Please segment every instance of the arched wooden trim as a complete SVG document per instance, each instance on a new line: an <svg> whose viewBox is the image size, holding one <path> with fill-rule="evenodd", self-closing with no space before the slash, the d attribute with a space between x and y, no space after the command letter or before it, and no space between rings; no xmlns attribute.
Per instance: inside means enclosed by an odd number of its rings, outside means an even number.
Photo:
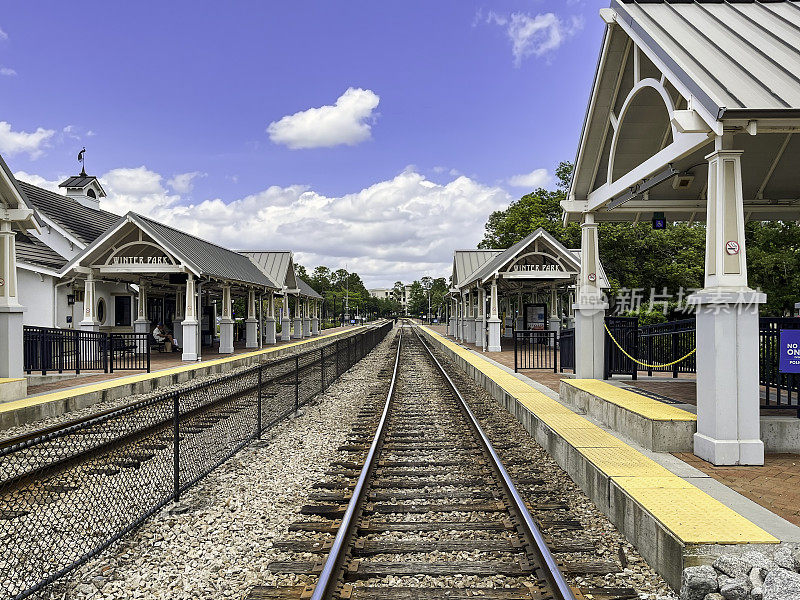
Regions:
<svg viewBox="0 0 800 600"><path fill-rule="evenodd" d="M652 88L660 95L664 103L668 113L668 120L672 131L673 141L679 133L672 122L672 116L675 110L675 105L670 95L661 81L651 78L645 78L636 83L627 96L617 118L617 126L614 130L608 164L607 177L607 181L610 185L614 180L613 175L613 171L617 147L620 132L623 128L625 119L627 112L638 93L647 88Z"/></svg>

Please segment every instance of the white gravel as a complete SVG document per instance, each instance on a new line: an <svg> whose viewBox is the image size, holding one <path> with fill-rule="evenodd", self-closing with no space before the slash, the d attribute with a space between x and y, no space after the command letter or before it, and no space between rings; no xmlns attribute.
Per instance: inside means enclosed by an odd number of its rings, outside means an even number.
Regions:
<svg viewBox="0 0 800 600"><path fill-rule="evenodd" d="M272 540L285 537L288 525L298 520L298 510L307 500L312 484L321 480L331 461L348 456L336 450L346 438L370 392L385 390L389 383L378 379L377 372L386 365L392 333L375 350L344 375L314 402L304 407L301 415L275 427L262 441L248 446L183 495L180 505L169 507L122 541L86 564L53 589L50 598L106 600L129 598L201 599L244 598L253 586L279 583L267 569L269 562L281 559L281 554L272 549ZM285 585L297 580L295 576L282 576L279 582Z"/></svg>

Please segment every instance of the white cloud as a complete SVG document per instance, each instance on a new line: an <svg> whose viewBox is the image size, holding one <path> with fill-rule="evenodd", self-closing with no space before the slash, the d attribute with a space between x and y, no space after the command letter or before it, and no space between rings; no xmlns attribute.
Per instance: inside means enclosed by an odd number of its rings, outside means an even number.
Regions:
<svg viewBox="0 0 800 600"><path fill-rule="evenodd" d="M529 173L515 175L508 179L509 185L516 187L522 187L532 189L550 186L553 182L553 178L549 173L547 169L542 168L536 169Z"/></svg>
<svg viewBox="0 0 800 600"><path fill-rule="evenodd" d="M129 211L133 211L157 217L161 214L174 208L180 200L180 195L169 194L162 184L163 177L159 174L148 169L144 165L136 168L120 168L114 169L101 176L100 180L108 196L101 200L101 208L120 214L124 214Z"/></svg>
<svg viewBox="0 0 800 600"><path fill-rule="evenodd" d="M6 32L0 28L0 40L7 40L8 38L8 36Z"/></svg>
<svg viewBox="0 0 800 600"><path fill-rule="evenodd" d="M14 177L17 179L31 184L57 193L61 193L61 191L58 187L58 184L66 179L66 176L55 180L48 180L36 174L30 174L24 171L18 171L14 173Z"/></svg>
<svg viewBox="0 0 800 600"><path fill-rule="evenodd" d="M434 276L448 276L454 248L473 247L482 239L484 223L491 212L506 206L512 198L501 188L484 185L462 175L444 184L434 183L413 169L407 169L393 178L342 196L327 196L302 185L273 186L242 198L227 202L217 198L189 204L180 195L170 193L161 175L143 167L115 169L99 177L108 195L100 202L103 208L121 214L131 210L148 215L164 223L229 248L240 249L289 249L294 251L299 262L309 267L320 265L357 271L369 286L391 285L395 281L416 279L426 272Z"/></svg>
<svg viewBox="0 0 800 600"><path fill-rule="evenodd" d="M513 13L508 17L491 12L487 15L486 22L506 28L506 32L512 44L512 51L515 66L519 66L525 58L532 56L541 57L549 54L556 50L566 41L580 31L583 27L583 19L579 16L573 16L568 19L563 19L551 12L537 14L533 16L523 13Z"/></svg>
<svg viewBox="0 0 800 600"><path fill-rule="evenodd" d="M34 132L12 131L11 124L5 121L0 121L0 154L12 156L21 153L27 153L33 160L42 155L47 144L54 134L54 130L46 129L39 127Z"/></svg>
<svg viewBox="0 0 800 600"><path fill-rule="evenodd" d="M6 67L0 67L0 75L5 76L15 76L18 74L17 73L14 69Z"/></svg>
<svg viewBox="0 0 800 600"><path fill-rule="evenodd" d="M194 186L193 179L200 177L205 177L208 175L199 171L194 171L185 173L177 174L166 183L177 193L182 194L187 194L191 192Z"/></svg>
<svg viewBox="0 0 800 600"><path fill-rule="evenodd" d="M337 100L335 104L310 109L286 116L268 125L267 132L274 143L285 145L292 149L330 147L344 144L355 145L370 138L373 113L380 101L379 96L372 91L359 88L348 88Z"/></svg>

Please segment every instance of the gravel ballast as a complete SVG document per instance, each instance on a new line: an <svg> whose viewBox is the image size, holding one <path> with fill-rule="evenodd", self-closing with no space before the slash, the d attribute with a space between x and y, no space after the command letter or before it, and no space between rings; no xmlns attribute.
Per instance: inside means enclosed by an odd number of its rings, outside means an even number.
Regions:
<svg viewBox="0 0 800 600"><path fill-rule="evenodd" d="M366 358L345 373L322 394L303 408L300 415L277 425L259 441L249 445L184 494L179 505L169 506L122 541L81 567L64 581L54 586L51 598L106 600L127 598L190 599L244 598L253 586L274 583L266 566L280 555L272 547L272 540L284 535L289 524L294 521L311 488L338 455L337 448L345 439L368 395L386 386L377 374L389 360L390 333Z"/></svg>

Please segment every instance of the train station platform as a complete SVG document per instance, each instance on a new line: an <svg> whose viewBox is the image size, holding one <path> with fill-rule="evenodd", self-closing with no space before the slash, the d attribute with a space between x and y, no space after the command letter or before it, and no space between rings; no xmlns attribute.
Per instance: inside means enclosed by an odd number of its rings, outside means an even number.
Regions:
<svg viewBox="0 0 800 600"><path fill-rule="evenodd" d="M350 334L364 327L345 326L326 330L320 336L282 342L257 350L238 349L232 354L205 353L202 362L187 364L181 360L181 354L154 354L151 360L151 367L158 366L149 373L118 372L111 374L102 373L52 382L46 385L28 387L28 397L13 401L0 403L0 431L13 427L65 414L101 402L149 392L161 387L187 381L195 377L208 375L262 361L280 357L298 347L313 347Z"/></svg>
<svg viewBox="0 0 800 600"><path fill-rule="evenodd" d="M602 420L563 401L552 387L519 373L481 352L449 339L431 328L422 327L427 336L512 413L642 554L675 589L679 588L683 567L710 563L719 554L771 548L779 543L800 543L800 527L727 485L723 477L711 475L695 462L681 460L682 454L648 449L626 432L616 431ZM661 403L630 391L621 395L618 387L608 383L563 379L558 386L570 385L581 393L607 397L605 408L612 406L649 416L653 420L672 420L686 426L692 422L694 415L688 410Z"/></svg>

